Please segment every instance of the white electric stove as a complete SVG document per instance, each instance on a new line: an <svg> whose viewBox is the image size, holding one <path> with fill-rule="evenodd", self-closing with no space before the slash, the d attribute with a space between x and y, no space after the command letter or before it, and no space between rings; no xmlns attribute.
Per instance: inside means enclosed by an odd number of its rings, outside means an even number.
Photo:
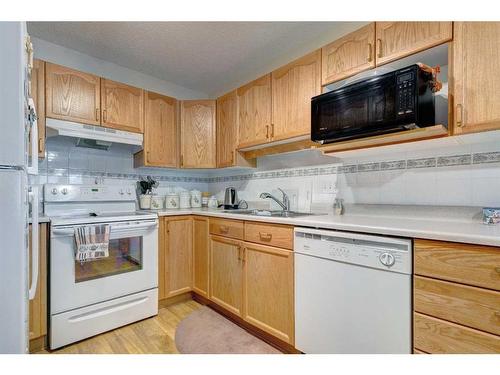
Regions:
<svg viewBox="0 0 500 375"><path fill-rule="evenodd" d="M44 188L44 204L45 214L51 218L50 249L50 348L54 349L86 338L157 314L158 310L158 262L158 220L156 214L136 211L135 191L133 186L82 185L59 185L47 184ZM75 228L94 224L110 224L109 257L81 263L75 260Z"/></svg>

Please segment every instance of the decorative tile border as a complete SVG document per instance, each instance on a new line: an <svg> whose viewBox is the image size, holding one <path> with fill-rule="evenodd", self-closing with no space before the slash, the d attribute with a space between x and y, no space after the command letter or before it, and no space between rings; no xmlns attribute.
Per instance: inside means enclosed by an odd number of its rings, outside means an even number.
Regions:
<svg viewBox="0 0 500 375"><path fill-rule="evenodd" d="M420 168L426 168L435 167L436 165L436 158L420 158L418 159L411 159L407 160L407 169Z"/></svg>
<svg viewBox="0 0 500 375"><path fill-rule="evenodd" d="M193 183L217 183L263 179L316 176L323 175L371 172L425 168L445 167L449 166L474 165L494 163L500 163L500 151L498 152L491 152L422 158L376 162L371 162L338 166L338 164L309 167L284 169L279 170L256 172L236 175L208 177L204 176L173 176L157 175L154 173L113 173L74 169L58 169L52 168L41 170L40 174L46 174L50 176L67 177L71 176L92 177L102 177L116 179L138 180L142 177L150 175L159 181Z"/></svg>
<svg viewBox="0 0 500 375"><path fill-rule="evenodd" d="M471 164L472 156L469 154L465 154L463 155L446 156L438 157L437 160L437 167L451 166L462 165L469 165Z"/></svg>
<svg viewBox="0 0 500 375"><path fill-rule="evenodd" d="M477 153L473 154L473 164L474 164L495 163L500 162L500 152L489 152L485 153Z"/></svg>

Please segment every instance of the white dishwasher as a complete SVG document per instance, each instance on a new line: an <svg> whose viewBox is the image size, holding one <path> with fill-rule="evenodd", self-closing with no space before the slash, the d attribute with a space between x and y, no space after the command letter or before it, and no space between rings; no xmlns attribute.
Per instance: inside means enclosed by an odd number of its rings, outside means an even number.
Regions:
<svg viewBox="0 0 500 375"><path fill-rule="evenodd" d="M333 354L356 353L411 353L412 339L412 241L408 239L396 238L326 230L320 230L305 228L295 228L295 343L297 348L305 353L329 353Z"/></svg>

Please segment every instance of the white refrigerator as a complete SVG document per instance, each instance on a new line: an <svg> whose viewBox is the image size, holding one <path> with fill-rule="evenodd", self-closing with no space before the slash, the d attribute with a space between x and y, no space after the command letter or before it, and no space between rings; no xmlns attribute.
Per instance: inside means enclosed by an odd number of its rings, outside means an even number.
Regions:
<svg viewBox="0 0 500 375"><path fill-rule="evenodd" d="M29 298L33 298L38 280L37 267L33 267L30 275L28 268L28 253L31 252L33 264L38 264L38 240L28 243L29 208L28 203L30 196L34 203L32 210L33 238L38 239L38 193L35 187L30 195L28 182L30 174L37 175L38 150L36 115L33 102L30 98L31 89L29 83L32 65L32 46L27 31L25 22L0 22L0 302L0 353L27 353L29 344L28 307ZM31 154L28 149L30 137L32 147Z"/></svg>

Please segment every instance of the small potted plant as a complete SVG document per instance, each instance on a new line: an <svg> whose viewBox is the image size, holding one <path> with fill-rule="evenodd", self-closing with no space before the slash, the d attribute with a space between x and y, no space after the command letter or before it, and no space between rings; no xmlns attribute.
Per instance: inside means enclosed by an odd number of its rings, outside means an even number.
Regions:
<svg viewBox="0 0 500 375"><path fill-rule="evenodd" d="M149 175L146 179L142 178L137 183L138 189L140 193L139 198L139 204L141 209L151 209L151 201L153 188L158 187L159 183L151 178Z"/></svg>

